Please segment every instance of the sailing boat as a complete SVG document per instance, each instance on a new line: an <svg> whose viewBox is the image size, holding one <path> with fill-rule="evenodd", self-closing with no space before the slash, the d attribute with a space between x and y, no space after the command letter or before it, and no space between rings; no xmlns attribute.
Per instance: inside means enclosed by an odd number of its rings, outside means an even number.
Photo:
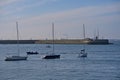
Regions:
<svg viewBox="0 0 120 80"><path fill-rule="evenodd" d="M55 55L54 50L54 23L52 23L52 33L53 43L52 41L53 47L51 48L53 48L52 52L53 50L52 54L48 55L46 55L42 58L45 59L59 59L60 57L60 55Z"/></svg>
<svg viewBox="0 0 120 80"><path fill-rule="evenodd" d="M27 60L27 56L20 56L19 53L20 53L19 46L19 35L18 26L18 22L16 22L17 35L17 46L18 50L16 51L18 51L18 55L16 56L10 56L6 57L5 61L16 61Z"/></svg>
<svg viewBox="0 0 120 80"><path fill-rule="evenodd" d="M84 49L82 49L79 55L79 57L87 57L87 53L85 51L85 43L83 46ZM85 27L83 23L83 29L84 41L85 39Z"/></svg>

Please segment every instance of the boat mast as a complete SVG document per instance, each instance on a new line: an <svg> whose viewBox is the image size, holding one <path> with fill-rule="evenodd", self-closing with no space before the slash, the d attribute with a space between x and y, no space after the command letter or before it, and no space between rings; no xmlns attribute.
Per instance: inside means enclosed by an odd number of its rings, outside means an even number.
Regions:
<svg viewBox="0 0 120 80"><path fill-rule="evenodd" d="M85 27L83 23L83 36L85 40Z"/></svg>
<svg viewBox="0 0 120 80"><path fill-rule="evenodd" d="M99 29L97 27L97 39L99 39Z"/></svg>
<svg viewBox="0 0 120 80"><path fill-rule="evenodd" d="M84 42L85 40L86 36L85 35L85 25L83 23L83 32ZM85 43L84 43L83 47L85 50Z"/></svg>
<svg viewBox="0 0 120 80"><path fill-rule="evenodd" d="M52 41L53 45L53 53L51 54L54 54L54 23L52 23L52 33L53 43Z"/></svg>
<svg viewBox="0 0 120 80"><path fill-rule="evenodd" d="M18 22L16 22L16 26L17 32L17 43L18 53L18 57L20 52L19 47L19 35L18 26Z"/></svg>

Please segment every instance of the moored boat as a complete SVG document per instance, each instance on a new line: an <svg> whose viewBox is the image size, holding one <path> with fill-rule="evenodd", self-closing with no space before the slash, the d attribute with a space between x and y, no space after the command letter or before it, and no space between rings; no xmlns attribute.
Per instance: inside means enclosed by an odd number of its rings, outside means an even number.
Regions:
<svg viewBox="0 0 120 80"><path fill-rule="evenodd" d="M80 53L78 57L87 57L87 53L85 51L85 45L84 43L83 48ZM83 23L83 34L85 40L85 27Z"/></svg>
<svg viewBox="0 0 120 80"><path fill-rule="evenodd" d="M39 54L36 50L36 52L31 51L33 52L26 52L28 56L29 55Z"/></svg>
<svg viewBox="0 0 120 80"><path fill-rule="evenodd" d="M53 40L52 45L53 43L52 50L53 48L52 52L53 50L52 54L46 55L42 58L45 59L60 59L60 55L56 55L54 51L54 23L52 23L52 38L53 38L52 42Z"/></svg>
<svg viewBox="0 0 120 80"><path fill-rule="evenodd" d="M18 22L16 22L17 35L17 49L18 53L17 51L17 56L9 56L5 58L5 61L16 61L27 60L27 56L20 56L19 53L20 55L19 44L19 35L18 26Z"/></svg>

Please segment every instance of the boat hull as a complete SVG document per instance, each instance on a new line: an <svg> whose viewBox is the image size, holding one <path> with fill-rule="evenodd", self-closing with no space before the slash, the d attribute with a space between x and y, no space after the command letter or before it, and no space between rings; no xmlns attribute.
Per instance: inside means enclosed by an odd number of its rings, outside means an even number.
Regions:
<svg viewBox="0 0 120 80"><path fill-rule="evenodd" d="M40 54L38 52L27 52L27 55L29 55Z"/></svg>
<svg viewBox="0 0 120 80"><path fill-rule="evenodd" d="M47 55L42 58L44 59L60 59L60 55Z"/></svg>
<svg viewBox="0 0 120 80"><path fill-rule="evenodd" d="M87 57L87 53L83 54L81 54L80 57Z"/></svg>
<svg viewBox="0 0 120 80"><path fill-rule="evenodd" d="M25 56L12 56L10 57L6 57L5 61L16 61L27 60L27 57Z"/></svg>

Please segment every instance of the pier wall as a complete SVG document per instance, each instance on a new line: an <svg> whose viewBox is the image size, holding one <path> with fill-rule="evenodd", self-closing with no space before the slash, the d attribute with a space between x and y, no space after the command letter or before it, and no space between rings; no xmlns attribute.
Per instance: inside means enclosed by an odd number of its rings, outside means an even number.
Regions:
<svg viewBox="0 0 120 80"><path fill-rule="evenodd" d="M90 39L63 39L59 40L54 40L54 43L57 44L109 44L109 40L105 39L100 39L96 40ZM53 42L53 40L19 40L19 44L52 44ZM17 44L17 40L0 40L0 44Z"/></svg>

